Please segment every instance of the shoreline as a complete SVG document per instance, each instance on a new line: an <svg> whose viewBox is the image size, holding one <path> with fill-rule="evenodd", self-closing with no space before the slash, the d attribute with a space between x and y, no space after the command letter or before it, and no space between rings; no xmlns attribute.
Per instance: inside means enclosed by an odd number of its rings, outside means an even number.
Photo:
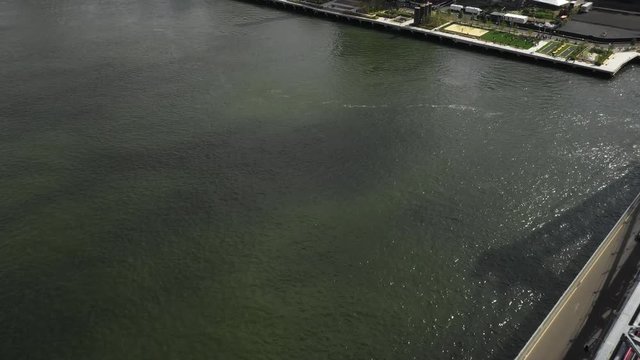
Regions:
<svg viewBox="0 0 640 360"><path fill-rule="evenodd" d="M640 53L634 51L614 53L603 65L599 66L583 62L557 58L535 52L547 43L543 40L537 45L529 49L524 50L437 30L441 28L447 27L450 23L435 28L431 30L414 26L412 19L404 23L399 23L383 18L370 18L354 13L331 10L318 5L296 2L288 0L239 0L254 4L259 3L292 11L304 13L310 16L323 17L333 21L339 21L362 26L371 26L377 30L400 32L405 35L442 43L446 42L452 46L480 51L491 51L495 54L512 57L538 64L558 67L577 72L604 77L612 78L629 64L640 59Z"/></svg>

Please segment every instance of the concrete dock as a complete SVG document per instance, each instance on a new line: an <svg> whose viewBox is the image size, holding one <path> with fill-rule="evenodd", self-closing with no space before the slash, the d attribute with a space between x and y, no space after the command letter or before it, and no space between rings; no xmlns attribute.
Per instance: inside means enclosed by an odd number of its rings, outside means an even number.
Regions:
<svg viewBox="0 0 640 360"><path fill-rule="evenodd" d="M288 0L260 0L261 2L287 9L300 11L357 24L374 26L386 29L424 37L430 40L449 41L454 43L482 49L491 50L525 59L532 60L576 70L609 77L613 77L627 64L640 57L640 53L633 51L613 53L601 66L579 61L573 61L535 52L542 44L530 49L523 50L478 39L441 31L447 24L431 30L420 27L413 26L413 20L399 23L381 17L373 18L348 10L336 10L319 5Z"/></svg>

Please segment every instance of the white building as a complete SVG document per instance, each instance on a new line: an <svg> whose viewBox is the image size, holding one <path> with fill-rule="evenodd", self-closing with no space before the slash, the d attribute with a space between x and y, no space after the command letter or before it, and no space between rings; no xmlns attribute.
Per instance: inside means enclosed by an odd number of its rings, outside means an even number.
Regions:
<svg viewBox="0 0 640 360"><path fill-rule="evenodd" d="M533 0L538 6L557 9L563 7L568 6L570 2L567 0Z"/></svg>
<svg viewBox="0 0 640 360"><path fill-rule="evenodd" d="M467 6L464 10L465 12L470 14L477 15L481 14L483 10L481 9L480 8Z"/></svg>
<svg viewBox="0 0 640 360"><path fill-rule="evenodd" d="M516 14L510 14L508 13L504 15L504 17L505 21L513 23L523 24L527 23L529 17L525 16Z"/></svg>
<svg viewBox="0 0 640 360"><path fill-rule="evenodd" d="M580 12L589 12L593 7L593 2L586 2L580 6Z"/></svg>

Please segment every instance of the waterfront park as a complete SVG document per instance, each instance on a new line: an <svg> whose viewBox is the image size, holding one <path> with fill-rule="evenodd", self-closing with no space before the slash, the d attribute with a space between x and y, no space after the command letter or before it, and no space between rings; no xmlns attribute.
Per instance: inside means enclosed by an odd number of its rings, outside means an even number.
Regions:
<svg viewBox="0 0 640 360"><path fill-rule="evenodd" d="M481 47L497 49L501 52L511 52L519 56L525 51L530 58L540 59L563 64L613 75L627 63L640 57L640 48L637 41L640 36L640 28L636 37L625 33L618 38L608 38L606 34L576 34L562 30L563 26L571 21L573 17L583 16L585 5L592 4L581 1L572 2L571 6L539 7L545 3L560 4L570 4L564 0L538 0L526 1L527 6L508 10L497 8L484 8L459 5L452 1L446 1L437 3L387 0L287 0L287 1L318 9L357 17L381 24L399 28L421 29L440 36L464 43ZM640 13L632 16L640 21Z"/></svg>

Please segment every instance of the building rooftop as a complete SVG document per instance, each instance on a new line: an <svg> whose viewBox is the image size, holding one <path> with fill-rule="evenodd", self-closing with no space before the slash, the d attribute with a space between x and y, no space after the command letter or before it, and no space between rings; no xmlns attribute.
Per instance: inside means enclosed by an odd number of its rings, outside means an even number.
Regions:
<svg viewBox="0 0 640 360"><path fill-rule="evenodd" d="M560 7L569 4L569 1L565 0L534 0L534 2L540 3L553 6Z"/></svg>

